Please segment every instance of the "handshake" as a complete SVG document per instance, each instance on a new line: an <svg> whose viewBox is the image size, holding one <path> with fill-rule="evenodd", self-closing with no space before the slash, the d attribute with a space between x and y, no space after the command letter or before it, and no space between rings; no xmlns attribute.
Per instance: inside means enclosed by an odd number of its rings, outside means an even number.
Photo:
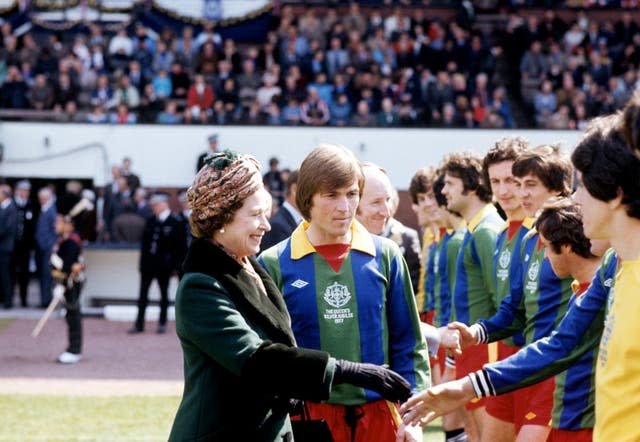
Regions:
<svg viewBox="0 0 640 442"><path fill-rule="evenodd" d="M384 398L392 402L404 402L411 396L411 385L401 376L395 372L385 367L367 363L360 363L344 360L336 360L336 364L333 381L334 384L346 383L377 392Z"/></svg>

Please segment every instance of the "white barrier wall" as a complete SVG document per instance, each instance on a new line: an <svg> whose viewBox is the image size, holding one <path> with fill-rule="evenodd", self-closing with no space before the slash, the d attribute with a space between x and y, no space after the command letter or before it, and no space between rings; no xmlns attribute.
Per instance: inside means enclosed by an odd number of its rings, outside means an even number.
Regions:
<svg viewBox="0 0 640 442"><path fill-rule="evenodd" d="M360 160L373 162L386 168L394 185L401 190L407 189L411 177L418 168L429 165L437 165L446 154L461 150L471 150L483 153L499 138L518 135L528 138L533 145L560 142L563 149L570 150L580 137L580 131L522 130L465 130L400 128L378 129L236 126L198 126L124 125L99 125L1 122L0 127L0 142L4 147L4 157L0 165L0 177L92 178L97 186L110 181L110 164L119 163L124 156L132 157L134 171L140 176L147 187L187 187L193 180L197 156L206 149L208 134L219 133L219 146L253 154L266 166L270 157L279 157L281 167L296 168L311 149L323 142L341 143L354 150Z"/></svg>

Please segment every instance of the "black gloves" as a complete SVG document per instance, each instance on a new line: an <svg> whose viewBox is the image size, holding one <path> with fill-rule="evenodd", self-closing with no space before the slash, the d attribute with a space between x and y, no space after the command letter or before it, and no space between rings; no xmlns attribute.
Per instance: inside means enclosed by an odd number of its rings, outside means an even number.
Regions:
<svg viewBox="0 0 640 442"><path fill-rule="evenodd" d="M377 392L386 399L393 402L403 402L407 400L411 393L411 386L402 376L386 368L368 363L360 363L344 360L336 360L333 383L337 384L342 383L347 383Z"/></svg>

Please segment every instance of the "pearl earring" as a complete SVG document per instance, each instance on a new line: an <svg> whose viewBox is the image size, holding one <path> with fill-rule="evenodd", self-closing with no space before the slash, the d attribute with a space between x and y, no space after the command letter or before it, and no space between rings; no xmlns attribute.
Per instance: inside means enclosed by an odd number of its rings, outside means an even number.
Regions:
<svg viewBox="0 0 640 442"><path fill-rule="evenodd" d="M225 234L225 230L226 229L223 228L219 229L219 233L223 234L224 232Z"/></svg>

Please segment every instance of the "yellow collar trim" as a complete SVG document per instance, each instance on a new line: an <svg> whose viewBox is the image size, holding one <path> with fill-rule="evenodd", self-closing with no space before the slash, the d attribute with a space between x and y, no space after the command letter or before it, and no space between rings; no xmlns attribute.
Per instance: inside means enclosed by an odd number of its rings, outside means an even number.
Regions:
<svg viewBox="0 0 640 442"><path fill-rule="evenodd" d="M316 250L309 240L306 231L309 227L309 222L305 220L295 229L291 236L291 258L294 260L300 259L308 254L315 253ZM351 232L351 249L358 250L371 255L372 257L376 255L374 243L371 234L358 221L354 219L351 224L350 228Z"/></svg>
<svg viewBox="0 0 640 442"><path fill-rule="evenodd" d="M497 210L493 204L489 203L482 208L468 223L468 229L473 232L482 219L490 214L497 213Z"/></svg>

